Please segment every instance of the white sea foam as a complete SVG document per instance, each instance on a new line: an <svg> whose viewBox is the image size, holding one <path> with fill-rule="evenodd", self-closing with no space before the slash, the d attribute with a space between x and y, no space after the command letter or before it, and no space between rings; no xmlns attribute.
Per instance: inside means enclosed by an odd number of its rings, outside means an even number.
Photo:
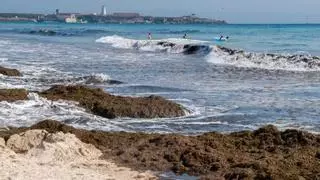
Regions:
<svg viewBox="0 0 320 180"><path fill-rule="evenodd" d="M8 61L8 58L4 58L0 57L0 62L3 63L6 61Z"/></svg>
<svg viewBox="0 0 320 180"><path fill-rule="evenodd" d="M96 40L96 42L110 44L112 47L126 49L135 49L143 51L159 52L163 51L173 53L182 53L184 50L184 45L189 44L199 44L208 43L205 41L194 40L184 39L173 38L154 40L142 40L130 39L115 35L113 36L108 36L102 37Z"/></svg>
<svg viewBox="0 0 320 180"><path fill-rule="evenodd" d="M11 126L29 126L39 121L46 119L52 119L60 121L66 121L76 127L80 127L84 128L93 129L103 125L101 129L106 130L114 130L112 131L120 130L118 131L124 130L116 125L116 124L107 119L87 113L86 110L78 106L76 102L60 100L58 101L51 101L41 97L35 93L29 93L28 98L30 100L18 101L10 103L5 101L0 102L0 127Z"/></svg>
<svg viewBox="0 0 320 180"><path fill-rule="evenodd" d="M94 73L92 74L91 75L84 78L85 79L85 83L88 84L95 84L104 83L109 81L112 80L110 76L102 73L99 73L97 74Z"/></svg>
<svg viewBox="0 0 320 180"><path fill-rule="evenodd" d="M239 67L256 68L276 70L301 71L320 71L320 61L319 57L314 57L305 52L301 52L294 54L275 54L257 53L247 52L214 46L205 41L182 39L174 39L174 38L155 40L142 40L130 39L115 35L113 36L107 36L97 39L96 42L109 44L115 48L130 49L135 49L143 51L159 52L182 53L186 54L209 53L206 57L206 60L211 63L223 65L230 65Z"/></svg>
<svg viewBox="0 0 320 180"><path fill-rule="evenodd" d="M313 57L307 54L299 54L289 55L275 54L255 53L247 52L236 50L228 49L224 49L217 46L213 46L212 51L206 57L208 62L216 64L222 64L235 66L240 67L258 68L265 69L279 70L298 71L320 71L320 61L319 57Z"/></svg>
<svg viewBox="0 0 320 180"><path fill-rule="evenodd" d="M64 72L52 67L44 65L39 67L34 65L20 65L10 62L6 62L2 64L6 67L20 69L18 70L24 75L21 77L11 77L0 75L0 88L6 89L7 88L22 88L30 90L34 90L39 91L44 90L49 88L53 85L62 84L66 85L85 84L98 84L107 83L112 80L110 76L106 74L100 73L93 73L90 75L74 74L70 72Z"/></svg>

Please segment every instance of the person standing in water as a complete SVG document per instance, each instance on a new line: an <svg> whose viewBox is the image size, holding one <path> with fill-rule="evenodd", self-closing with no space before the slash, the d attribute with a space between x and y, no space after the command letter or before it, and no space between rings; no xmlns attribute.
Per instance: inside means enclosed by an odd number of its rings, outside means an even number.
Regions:
<svg viewBox="0 0 320 180"><path fill-rule="evenodd" d="M147 37L150 41L152 38L150 31L147 36Z"/></svg>
<svg viewBox="0 0 320 180"><path fill-rule="evenodd" d="M183 39L187 39L187 34L184 34L183 37Z"/></svg>

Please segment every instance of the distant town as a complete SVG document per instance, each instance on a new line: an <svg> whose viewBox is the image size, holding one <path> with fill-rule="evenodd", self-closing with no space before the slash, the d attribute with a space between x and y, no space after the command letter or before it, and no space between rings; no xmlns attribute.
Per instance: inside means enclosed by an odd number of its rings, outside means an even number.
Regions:
<svg viewBox="0 0 320 180"><path fill-rule="evenodd" d="M0 22L50 22L73 23L92 23L127 24L226 24L226 21L222 20L203 18L198 17L194 14L178 17L161 17L147 16L143 16L138 13L121 12L117 12L108 14L106 7L102 5L100 13L87 14L77 13L69 13L61 12L57 8L54 14L41 14L19 13L0 13Z"/></svg>

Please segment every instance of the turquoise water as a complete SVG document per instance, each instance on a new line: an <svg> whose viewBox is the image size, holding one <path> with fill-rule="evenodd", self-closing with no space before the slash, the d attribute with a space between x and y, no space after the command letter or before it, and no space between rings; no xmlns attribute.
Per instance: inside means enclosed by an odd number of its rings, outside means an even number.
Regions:
<svg viewBox="0 0 320 180"><path fill-rule="evenodd" d="M90 24L51 24L9 23L0 23L0 31L2 35L15 34L25 35L30 33L30 31L36 31L42 29L49 29L57 32L57 36L78 37L68 39L68 41L72 40L77 41L80 37L90 39L99 37L102 35L118 35L135 39L145 39L148 32L152 32L154 39L173 38L181 38L185 32L192 39L208 41L213 41L214 38L222 35L229 36L230 40L227 45L228 47L239 48L250 51L263 52L294 53L304 51L315 55L319 55L319 49L316 48L320 46L318 38L320 35L320 24L290 25L275 24L247 25L133 25L120 25L116 24L112 25Z"/></svg>
<svg viewBox="0 0 320 180"><path fill-rule="evenodd" d="M160 95L184 105L191 112L187 117L166 119L138 119L122 118L113 120L91 115L69 102L55 102L54 109L47 100L39 98L36 94L30 94L30 101L12 103L0 102L0 125L28 125L47 118L59 120L75 126L93 129L156 132L166 133L171 132L190 134L212 131L228 132L258 128L266 124L273 124L281 128L296 128L320 133L319 115L320 111L320 41L320 25L122 25L79 24L0 23L0 65L20 69L25 76L18 78L11 78L0 76L0 88L26 88L32 90L43 90L55 84L87 84L103 88L107 91L115 94L133 96ZM213 41L221 35L230 36L230 40L223 42ZM120 80L124 84L112 84L109 80ZM145 40L148 32L152 33L153 40ZM186 33L190 39L180 39ZM217 46L228 47L228 51Z"/></svg>

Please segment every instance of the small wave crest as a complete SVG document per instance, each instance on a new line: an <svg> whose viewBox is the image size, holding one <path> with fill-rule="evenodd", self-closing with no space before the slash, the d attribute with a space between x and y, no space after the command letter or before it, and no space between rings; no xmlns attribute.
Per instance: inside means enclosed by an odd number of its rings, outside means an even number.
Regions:
<svg viewBox="0 0 320 180"><path fill-rule="evenodd" d="M14 66L15 68L20 69L23 75L22 77L8 77L0 74L0 88L22 88L39 91L40 90L46 89L54 85L62 84L67 85L74 85L78 84L79 85L83 84L98 85L116 85L124 83L117 80L112 79L109 75L101 73L93 73L88 75L84 74L83 75L79 74L75 74L68 72L63 72L49 67L45 67L39 68L31 66ZM9 65L5 67L10 67Z"/></svg>
<svg viewBox="0 0 320 180"><path fill-rule="evenodd" d="M199 33L202 31L198 30L175 30L165 29L161 29L159 30L155 29L154 32L156 32L160 34L181 34L179 35L188 34L192 34Z"/></svg>
<svg viewBox="0 0 320 180"><path fill-rule="evenodd" d="M93 74L89 76L85 76L81 78L84 80L85 80L85 84L100 84L104 83L111 84L122 84L122 82L120 81L115 80L111 79L112 78L108 75L101 73L97 74Z"/></svg>
<svg viewBox="0 0 320 180"><path fill-rule="evenodd" d="M78 106L76 102L62 100L56 101L52 101L45 98L41 97L36 93L29 93L28 100L12 102L8 102L4 101L0 102L0 110L1 114L0 119L0 127L13 126L29 126L39 121L46 119L53 119L67 123L80 128L88 128L88 129L100 127L105 130L110 131L123 131L124 129L111 122L107 119L87 113L86 110Z"/></svg>
<svg viewBox="0 0 320 180"><path fill-rule="evenodd" d="M98 43L104 43L109 44L113 47L115 48L130 49L134 49L143 51L160 52L178 53L189 54L208 54L211 50L212 47L210 45L206 44L208 42L203 41L183 39L177 39L173 38L157 40L138 40L125 38L120 36L115 35L113 36L107 36L100 38L95 41Z"/></svg>
<svg viewBox="0 0 320 180"><path fill-rule="evenodd" d="M48 78L32 79L35 81L39 81L45 84L55 85L56 84L120 84L123 82L115 80L114 80L108 75L102 73L94 74L93 72L93 74L86 76L71 76L63 78L54 77L50 78Z"/></svg>
<svg viewBox="0 0 320 180"><path fill-rule="evenodd" d="M211 63L218 64L223 64L236 66L241 67L257 68L268 69L280 70L297 71L320 71L320 57L310 55L306 53L292 54L285 55L283 54L261 53L255 53L232 49L219 46L215 46L207 57L207 61Z"/></svg>
<svg viewBox="0 0 320 180"><path fill-rule="evenodd" d="M35 29L37 30L31 29L33 30L27 29L23 29L25 30L17 30L19 33L24 34L36 35L47 36L79 36L97 34L104 34L113 33L111 32L106 30L96 29L66 29L62 30L48 29Z"/></svg>

